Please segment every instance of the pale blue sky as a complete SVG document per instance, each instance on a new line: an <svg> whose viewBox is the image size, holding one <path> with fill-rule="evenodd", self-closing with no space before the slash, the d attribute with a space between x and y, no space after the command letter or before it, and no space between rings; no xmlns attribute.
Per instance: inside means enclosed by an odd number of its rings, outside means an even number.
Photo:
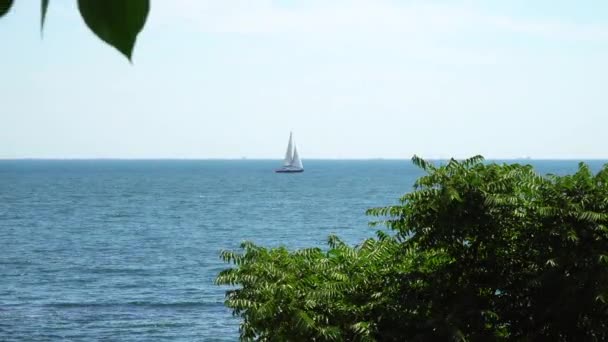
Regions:
<svg viewBox="0 0 608 342"><path fill-rule="evenodd" d="M17 0L10 14L0 20L1 61L0 66L0 158L262 158L282 158L289 132L293 130L302 158L408 158L415 153L427 158L464 157L479 153L491 158L608 158L608 145L605 132L608 128L608 1L588 1L527 0L509 1L468 1L310 0L306 1L204 0L152 0L151 14L136 46L133 65L90 33L78 15L74 0L51 1L43 40L39 34L39 1Z"/></svg>

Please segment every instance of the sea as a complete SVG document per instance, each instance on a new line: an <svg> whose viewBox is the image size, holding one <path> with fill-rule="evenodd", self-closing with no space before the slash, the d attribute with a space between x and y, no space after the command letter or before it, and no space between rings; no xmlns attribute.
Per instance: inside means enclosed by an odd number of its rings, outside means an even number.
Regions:
<svg viewBox="0 0 608 342"><path fill-rule="evenodd" d="M396 204L402 195L412 190L413 182L424 173L407 160L304 160L306 172L298 174L276 174L272 170L281 164L276 160L0 160L0 341L237 341L239 321L223 303L226 289L212 283L218 272L230 266L219 259L220 250L237 250L241 242L249 241L266 246L286 246L290 248L325 246L329 234L336 234L352 245L375 235L375 229L368 226L367 208ZM516 162L533 164L540 173L566 174L577 170L578 160L524 160ZM597 171L607 161L589 160L592 170Z"/></svg>

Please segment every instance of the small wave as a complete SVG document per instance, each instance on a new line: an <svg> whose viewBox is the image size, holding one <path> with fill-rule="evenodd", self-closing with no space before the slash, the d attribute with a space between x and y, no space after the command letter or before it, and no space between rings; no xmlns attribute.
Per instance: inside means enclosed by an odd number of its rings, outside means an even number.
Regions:
<svg viewBox="0 0 608 342"><path fill-rule="evenodd" d="M139 268L110 268L106 267L100 268L102 267L98 268L94 268L90 269L91 273L98 274L120 274L133 276L134 275L143 275L145 276L150 275L150 271L145 269Z"/></svg>
<svg viewBox="0 0 608 342"><path fill-rule="evenodd" d="M106 217L109 218L130 218L134 216L132 213L124 212L115 212L107 214L106 213Z"/></svg>
<svg viewBox="0 0 608 342"><path fill-rule="evenodd" d="M193 301L177 302L163 303L151 302L147 302L143 301L143 302L136 301L127 303L127 305L135 306L154 307L158 307L160 308L165 307L169 308L174 307L178 308L181 307L207 307L212 306L223 305L223 302L199 302Z"/></svg>
<svg viewBox="0 0 608 342"><path fill-rule="evenodd" d="M121 327L122 328L165 328L186 327L192 327L196 326L196 323L192 322L193 323L189 323L167 322L159 322L157 323L151 323L131 324L127 324Z"/></svg>
<svg viewBox="0 0 608 342"><path fill-rule="evenodd" d="M104 308L127 307L159 308L178 308L201 307L207 307L222 306L224 302L198 302L192 301L163 303L159 302L137 301L131 301L133 302L119 303L97 303L75 302L62 302L46 304L45 307L60 308Z"/></svg>
<svg viewBox="0 0 608 342"><path fill-rule="evenodd" d="M0 260L0 265L20 266L25 266L34 265L34 263L30 261L12 260Z"/></svg>

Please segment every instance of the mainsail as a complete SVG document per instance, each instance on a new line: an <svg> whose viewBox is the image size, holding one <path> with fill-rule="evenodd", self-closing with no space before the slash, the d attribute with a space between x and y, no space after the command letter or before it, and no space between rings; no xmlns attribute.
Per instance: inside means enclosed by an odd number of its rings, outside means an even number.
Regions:
<svg viewBox="0 0 608 342"><path fill-rule="evenodd" d="M293 146L292 138L292 134L290 131L290 135L288 144L284 160L283 164L284 166L288 166L292 165L293 157L292 144Z"/></svg>

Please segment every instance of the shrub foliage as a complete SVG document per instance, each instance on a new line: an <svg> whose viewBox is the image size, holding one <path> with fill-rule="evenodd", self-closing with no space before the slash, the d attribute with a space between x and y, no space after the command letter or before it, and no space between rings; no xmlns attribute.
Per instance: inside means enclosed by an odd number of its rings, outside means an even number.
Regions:
<svg viewBox="0 0 608 342"><path fill-rule="evenodd" d="M348 246L337 237L331 235L327 249L314 248L291 251L284 248L266 248L243 242L241 252L224 251L221 258L234 266L219 273L216 282L221 285L233 285L226 295L226 305L242 318L240 333L242 340L278 341L404 341L453 340L488 341L497 340L608 341L608 166L594 175L582 162L575 174L564 176L539 176L531 166L515 164L486 164L480 156L463 161L451 160L440 167L416 157L412 161L427 172L415 184L413 191L402 197L399 205L368 210L368 214L378 219L372 224L386 224L390 233L379 231L376 238L369 239L356 246Z"/></svg>

